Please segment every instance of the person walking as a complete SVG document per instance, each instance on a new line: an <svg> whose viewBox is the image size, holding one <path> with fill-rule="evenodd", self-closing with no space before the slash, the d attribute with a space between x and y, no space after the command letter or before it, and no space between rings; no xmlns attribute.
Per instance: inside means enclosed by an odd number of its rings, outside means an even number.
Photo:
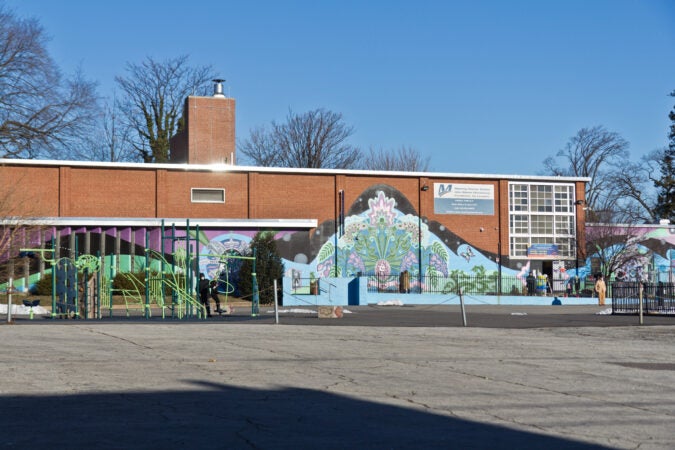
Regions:
<svg viewBox="0 0 675 450"><path fill-rule="evenodd" d="M534 272L530 272L526 278L527 295L529 296L533 296L535 295L536 287L536 278L533 273Z"/></svg>
<svg viewBox="0 0 675 450"><path fill-rule="evenodd" d="M210 281L210 296L214 301L216 305L216 309L215 312L219 313L217 314L222 314L224 310L221 310L220 301L217 290L218 288L218 281L214 279Z"/></svg>
<svg viewBox="0 0 675 450"><path fill-rule="evenodd" d="M209 281L205 277L204 273L199 273L199 280L198 287L200 300L201 304L205 307L207 313L207 317L212 317L210 309L209 300Z"/></svg>
<svg viewBox="0 0 675 450"><path fill-rule="evenodd" d="M401 292L404 293L410 293L410 275L408 271L404 270L401 275Z"/></svg>
<svg viewBox="0 0 675 450"><path fill-rule="evenodd" d="M599 306L605 306L606 285L604 281L603 276L602 274L599 274L596 279L595 288L596 293L597 292L598 296L598 300Z"/></svg>

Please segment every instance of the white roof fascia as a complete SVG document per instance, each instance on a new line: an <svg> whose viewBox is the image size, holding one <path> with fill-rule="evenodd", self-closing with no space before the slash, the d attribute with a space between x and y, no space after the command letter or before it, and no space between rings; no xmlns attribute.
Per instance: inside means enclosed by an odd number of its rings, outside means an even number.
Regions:
<svg viewBox="0 0 675 450"><path fill-rule="evenodd" d="M379 171L363 170L329 169L290 168L247 166L240 166L220 163L206 164L141 163L53 160L0 159L0 165L58 166L82 167L120 169L151 170L198 171L226 172L237 173L243 172L276 173L329 174L360 175L395 177L417 177L465 179L496 179L519 180L533 180L557 182L575 182L580 181L589 182L591 177L574 177L531 175L451 173L435 172Z"/></svg>
<svg viewBox="0 0 675 450"><path fill-rule="evenodd" d="M0 219L0 224L16 226L20 225L27 226L63 226L78 227L82 226L93 227L158 227L162 225L162 219L152 218L117 218L95 217L38 217L36 218L8 218ZM204 228L259 228L282 229L305 229L316 228L318 224L318 219L189 219L189 223L190 227L198 226ZM188 223L187 219L164 218L164 226L186 227Z"/></svg>

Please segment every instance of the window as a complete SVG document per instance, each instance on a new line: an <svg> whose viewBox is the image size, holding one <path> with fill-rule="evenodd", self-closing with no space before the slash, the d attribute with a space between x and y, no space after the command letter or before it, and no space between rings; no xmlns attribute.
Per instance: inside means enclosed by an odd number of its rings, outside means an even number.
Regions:
<svg viewBox="0 0 675 450"><path fill-rule="evenodd" d="M573 203L572 198L572 186L555 186L555 192L554 196L555 202L555 212L571 212Z"/></svg>
<svg viewBox="0 0 675 450"><path fill-rule="evenodd" d="M531 229L531 233L535 235L549 235L553 234L553 216L547 215L530 215Z"/></svg>
<svg viewBox="0 0 675 450"><path fill-rule="evenodd" d="M528 185L518 185L514 184L510 186L509 199L510 211L528 211Z"/></svg>
<svg viewBox="0 0 675 450"><path fill-rule="evenodd" d="M195 188L191 188L191 201L194 203L225 203L225 189Z"/></svg>
<svg viewBox="0 0 675 450"><path fill-rule="evenodd" d="M520 214L514 214L510 216L510 224L511 224L510 228L514 231L514 234L529 234L529 216Z"/></svg>
<svg viewBox="0 0 675 450"><path fill-rule="evenodd" d="M574 217L573 216L555 215L555 227L557 234L571 236L575 236L575 222L573 221Z"/></svg>
<svg viewBox="0 0 675 450"><path fill-rule="evenodd" d="M527 238L513 237L511 239L510 251L511 249L511 255L520 255L527 256L527 250L529 242Z"/></svg>
<svg viewBox="0 0 675 450"><path fill-rule="evenodd" d="M574 203L574 183L509 183L509 216L510 256L516 258L528 258L528 247L534 244L543 244L554 245L558 246L558 254L560 258L569 259L576 257L576 249L574 244L576 237L575 225L576 221Z"/></svg>
<svg viewBox="0 0 675 450"><path fill-rule="evenodd" d="M536 212L552 212L553 206L553 201L551 191L552 186L548 185L532 185L530 190L531 202L531 211Z"/></svg>

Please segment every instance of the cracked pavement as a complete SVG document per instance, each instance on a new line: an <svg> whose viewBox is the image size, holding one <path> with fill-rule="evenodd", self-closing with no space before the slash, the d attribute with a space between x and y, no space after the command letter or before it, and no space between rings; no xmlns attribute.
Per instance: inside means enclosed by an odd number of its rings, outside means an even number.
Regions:
<svg viewBox="0 0 675 450"><path fill-rule="evenodd" d="M564 327L521 329L436 327L362 327L322 326L319 320L316 325L277 325L212 322L171 324L161 323L82 322L60 325L5 325L0 327L1 357L0 376L0 449L7 448L377 448L577 448L670 449L675 439L675 328L669 326L629 327Z"/></svg>

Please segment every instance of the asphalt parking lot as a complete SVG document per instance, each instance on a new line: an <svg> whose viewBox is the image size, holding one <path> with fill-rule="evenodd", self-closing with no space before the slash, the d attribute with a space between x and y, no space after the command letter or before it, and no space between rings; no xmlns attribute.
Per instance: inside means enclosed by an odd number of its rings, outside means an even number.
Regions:
<svg viewBox="0 0 675 450"><path fill-rule="evenodd" d="M471 305L466 306L463 314L459 305L422 305L388 306L369 305L365 306L345 306L343 317L339 319L317 319L317 306L293 307L279 306L278 311L278 323L282 325L358 326L379 327L462 327L495 328L587 327L597 327L675 325L675 315L644 315L641 322L637 315L620 314L612 315L610 306L576 305L555 306ZM127 317L122 309L117 309L111 318L106 311L100 323L119 322L179 323L183 322L273 324L277 323L274 307L269 305L260 305L258 315L252 315L250 305L239 304L232 315L218 315L205 319L172 319L169 313L163 319L159 310L155 310L149 320L144 318L140 310L134 311ZM36 316L30 322L27 315L13 315L17 324L71 324L82 320L51 319L48 315Z"/></svg>
<svg viewBox="0 0 675 450"><path fill-rule="evenodd" d="M460 306L448 305L381 306L344 306L345 313L341 319L319 319L319 323L326 326L411 327L464 327L491 328L589 327L599 327L640 325L640 318L635 315L611 315L608 306L547 306L474 305L466 306L463 315ZM289 308L279 308L279 323L297 325L317 324L316 314L299 312L303 310L316 311L316 308ZM643 316L642 325L675 325L675 316ZM275 322L274 307L261 307L260 321L264 323ZM235 320L241 316L226 317L222 320Z"/></svg>
<svg viewBox="0 0 675 450"><path fill-rule="evenodd" d="M206 448L277 449L322 448L415 449L419 448L566 449L624 448L670 449L675 439L675 317L645 317L645 326L638 326L638 317L595 314L606 308L584 306L556 307L473 306L466 309L468 327L464 328L459 307L372 307L347 308L342 319L324 319L289 308L279 314L280 325L275 325L273 309L261 307L259 316L251 317L248 311L235 311L235 316L186 321L153 319L59 320L17 318L13 325L0 324L0 430L0 448L103 448Z"/></svg>

